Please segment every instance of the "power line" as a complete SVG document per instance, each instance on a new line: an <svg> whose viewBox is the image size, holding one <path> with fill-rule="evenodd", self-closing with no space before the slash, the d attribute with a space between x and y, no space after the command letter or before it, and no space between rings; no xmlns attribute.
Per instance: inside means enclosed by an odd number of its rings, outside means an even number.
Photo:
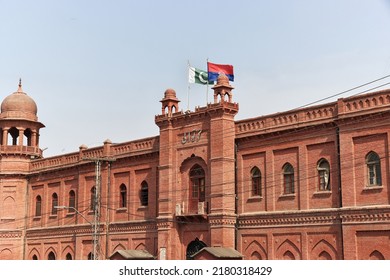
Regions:
<svg viewBox="0 0 390 280"><path fill-rule="evenodd" d="M374 83L379 81L390 77L390 75L387 75L369 82L363 84L344 91L337 93L321 99L314 101L296 108L297 109L303 108L329 99L334 97L339 96L352 91L363 87ZM361 94L369 91L375 89L382 87L386 85L390 84L390 83L386 83L381 85L365 91L358 93L354 95L353 96Z"/></svg>

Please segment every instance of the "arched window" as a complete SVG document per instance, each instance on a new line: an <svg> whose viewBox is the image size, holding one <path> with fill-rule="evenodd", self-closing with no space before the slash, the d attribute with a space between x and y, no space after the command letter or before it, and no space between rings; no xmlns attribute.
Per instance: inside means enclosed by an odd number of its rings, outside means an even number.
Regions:
<svg viewBox="0 0 390 280"><path fill-rule="evenodd" d="M261 173L258 167L253 167L251 171L252 190L252 195L255 196L260 196L262 195L261 186Z"/></svg>
<svg viewBox="0 0 390 280"><path fill-rule="evenodd" d="M76 204L76 195L74 191L72 190L70 191L69 192L69 203L68 203L69 205L68 212L75 212Z"/></svg>
<svg viewBox="0 0 390 280"><path fill-rule="evenodd" d="M32 260L38 260L37 254L36 256L35 253L32 257Z"/></svg>
<svg viewBox="0 0 390 280"><path fill-rule="evenodd" d="M191 187L192 199L198 199L199 202L204 202L205 200L205 173L202 167L197 164L195 165L194 165L190 171L190 177Z"/></svg>
<svg viewBox="0 0 390 280"><path fill-rule="evenodd" d="M293 166L289 163L286 163L283 167L283 175L284 193L287 194L291 194L295 193L294 186L294 170Z"/></svg>
<svg viewBox="0 0 390 280"><path fill-rule="evenodd" d="M318 182L319 190L322 191L326 191L330 190L330 166L327 160L323 159L321 159L318 163L317 167L318 175Z"/></svg>
<svg viewBox="0 0 390 280"><path fill-rule="evenodd" d="M381 172L380 158L377 153L373 152L370 152L366 157L367 170L368 180L368 186L380 186L382 185Z"/></svg>
<svg viewBox="0 0 390 280"><path fill-rule="evenodd" d="M52 204L51 210L51 214L53 215L57 215L57 208L56 208L58 205L58 195L55 193L53 193L52 196L52 201L51 206Z"/></svg>
<svg viewBox="0 0 390 280"><path fill-rule="evenodd" d="M94 260L94 258L95 258L93 253L91 252L90 252L87 257L88 260Z"/></svg>
<svg viewBox="0 0 390 280"><path fill-rule="evenodd" d="M66 256L66 260L72 260L73 259L71 254L69 253L67 253Z"/></svg>
<svg viewBox="0 0 390 280"><path fill-rule="evenodd" d="M42 199L40 195L38 195L35 200L35 216L41 216L42 203Z"/></svg>
<svg viewBox="0 0 390 280"><path fill-rule="evenodd" d="M11 137L12 138L8 138L9 140L8 146L9 145L17 145L17 141L19 136L19 130L15 127L13 127L9 129L8 132Z"/></svg>
<svg viewBox="0 0 390 280"><path fill-rule="evenodd" d="M127 206L127 188L125 184L121 184L120 187L120 194L119 203L120 203L119 207L122 208L126 208Z"/></svg>
<svg viewBox="0 0 390 280"><path fill-rule="evenodd" d="M48 260L56 260L55 254L51 251L48 255Z"/></svg>
<svg viewBox="0 0 390 280"><path fill-rule="evenodd" d="M97 202L96 195L96 188L94 185L91 189L90 194L90 210L93 211L95 210L96 206L96 200Z"/></svg>
<svg viewBox="0 0 390 280"><path fill-rule="evenodd" d="M324 251L323 251L319 254L318 259L321 260L332 260L332 258L328 252Z"/></svg>
<svg viewBox="0 0 390 280"><path fill-rule="evenodd" d="M27 128L24 132L23 145L26 146L31 146L31 137L32 133L31 129Z"/></svg>
<svg viewBox="0 0 390 280"><path fill-rule="evenodd" d="M143 181L141 184L140 197L140 201L142 206L148 206L148 185L146 181Z"/></svg>
<svg viewBox="0 0 390 280"><path fill-rule="evenodd" d="M295 258L294 254L290 251L286 251L283 255L283 259L286 260L295 260Z"/></svg>

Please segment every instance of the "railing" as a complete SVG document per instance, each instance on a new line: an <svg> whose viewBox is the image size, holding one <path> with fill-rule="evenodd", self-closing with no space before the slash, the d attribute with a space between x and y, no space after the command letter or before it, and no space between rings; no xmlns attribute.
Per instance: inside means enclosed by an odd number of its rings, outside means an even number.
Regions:
<svg viewBox="0 0 390 280"><path fill-rule="evenodd" d="M294 127L330 121L332 121L340 117L345 117L349 115L359 114L359 113L370 110L374 111L379 110L383 110L390 106L390 89L347 98L341 98L336 102L329 103L322 105L288 111L286 112L249 119L236 122L236 135L238 136L258 132L269 132L281 130L289 126Z"/></svg>
<svg viewBox="0 0 390 280"><path fill-rule="evenodd" d="M0 148L0 152L3 154L19 154L28 155L35 156L33 155L42 156L42 150L37 147L29 146L9 145L4 145L6 146L1 145Z"/></svg>
<svg viewBox="0 0 390 280"><path fill-rule="evenodd" d="M152 137L119 144L108 144L108 147L102 146L91 148L82 149L78 152L56 156L48 158L36 160L32 162L32 170L40 170L49 168L54 167L65 166L75 164L83 160L83 159L92 158L117 157L122 155L126 155L148 153L158 151L159 145L159 137ZM108 150L105 153L105 147Z"/></svg>
<svg viewBox="0 0 390 280"><path fill-rule="evenodd" d="M289 111L284 113L280 113L236 122L236 135L243 134L254 131L269 131L283 129L287 126L297 126L304 123L323 121L327 119L332 119L336 116L337 108L337 103L334 103L298 110Z"/></svg>

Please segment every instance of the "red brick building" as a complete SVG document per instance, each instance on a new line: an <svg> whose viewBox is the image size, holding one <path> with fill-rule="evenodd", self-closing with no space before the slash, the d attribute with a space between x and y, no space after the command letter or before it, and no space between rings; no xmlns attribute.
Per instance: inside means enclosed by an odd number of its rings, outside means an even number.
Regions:
<svg viewBox="0 0 390 280"><path fill-rule="evenodd" d="M159 259L213 258L274 259L390 259L390 183L389 170L390 90L382 91L340 99L336 102L243 120L234 120L239 108L232 98L233 88L225 76L220 76L214 88L214 102L190 112L181 112L175 90L165 90L161 113L155 116L155 122L161 131L158 136L116 144L107 139L103 146L95 148L81 146L78 152L43 158L39 145L40 129L45 126L38 121L36 103L21 89L2 100L0 116L0 259L107 259L122 252L132 252L132 256L137 256L137 250Z"/></svg>

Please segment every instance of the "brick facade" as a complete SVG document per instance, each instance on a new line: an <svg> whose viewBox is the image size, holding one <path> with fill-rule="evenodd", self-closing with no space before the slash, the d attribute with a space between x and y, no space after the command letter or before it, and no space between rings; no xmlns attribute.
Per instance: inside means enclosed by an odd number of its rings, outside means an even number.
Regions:
<svg viewBox="0 0 390 280"><path fill-rule="evenodd" d="M166 90L163 97L161 114L155 116L155 122L161 131L157 136L116 144L107 139L101 147L93 148L81 146L78 152L43 158L39 145L40 129L45 126L38 121L36 103L24 93L20 84L18 91L5 98L1 106L0 123L1 130L0 163L0 259L106 259L120 250L145 250L158 259L188 259L205 247L220 247L234 249L245 259L390 259L390 180L389 176L390 90L386 90L342 99L335 102L239 121L234 119L240 107L233 100L233 89L226 76L220 76L214 88L214 102L187 112L180 111L175 91L171 89Z"/></svg>

